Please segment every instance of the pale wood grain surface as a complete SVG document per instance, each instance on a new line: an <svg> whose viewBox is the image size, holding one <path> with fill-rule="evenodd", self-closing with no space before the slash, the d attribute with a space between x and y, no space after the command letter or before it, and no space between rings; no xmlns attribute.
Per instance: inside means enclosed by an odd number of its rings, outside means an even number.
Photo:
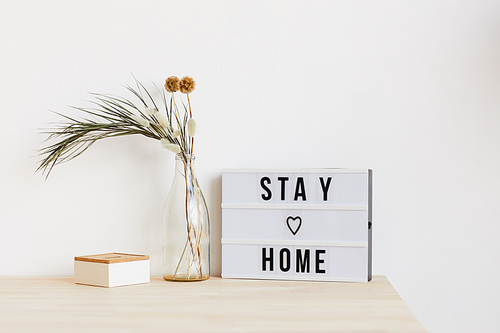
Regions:
<svg viewBox="0 0 500 333"><path fill-rule="evenodd" d="M54 278L28 277L0 277L0 332L206 332L426 332L384 276L375 276L370 283L346 283L224 279L213 277L203 282L167 282L160 278L152 278L149 284L112 288L104 288L73 284L73 277Z"/></svg>
<svg viewBox="0 0 500 333"><path fill-rule="evenodd" d="M93 255L80 256L73 258L77 261L91 262L108 264L115 263L129 262L134 261L147 260L149 259L149 255L128 254L124 253L120 253L112 252L114 253L109 253Z"/></svg>

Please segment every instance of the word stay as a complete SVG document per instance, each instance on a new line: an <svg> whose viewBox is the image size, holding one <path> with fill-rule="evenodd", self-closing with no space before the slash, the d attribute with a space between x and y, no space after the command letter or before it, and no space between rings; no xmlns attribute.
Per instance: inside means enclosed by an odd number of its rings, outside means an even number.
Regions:
<svg viewBox="0 0 500 333"><path fill-rule="evenodd" d="M295 182L293 200L296 201L300 200L303 201L307 201L306 184L303 177L297 177ZM271 200L273 195L271 188L267 185L272 185L272 181L270 177L265 176L260 179L260 184L265 193L261 193L261 198L265 201ZM288 183L290 179L289 177L282 176L276 178L280 185L280 200L284 201L287 200L286 196ZM332 177L327 177L326 180L322 177L319 177L319 181L321 188L323 197L323 201L328 201L328 192L331 183Z"/></svg>

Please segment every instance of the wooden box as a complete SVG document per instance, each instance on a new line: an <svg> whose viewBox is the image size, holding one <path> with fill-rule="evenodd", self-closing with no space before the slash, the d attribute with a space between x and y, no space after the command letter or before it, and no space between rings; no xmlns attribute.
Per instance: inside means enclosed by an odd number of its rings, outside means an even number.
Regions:
<svg viewBox="0 0 500 333"><path fill-rule="evenodd" d="M74 268L74 273L75 283L82 284L106 287L112 287L145 283L150 283L150 264L148 255L142 255L118 253L105 253L107 254L92 255L75 257Z"/></svg>
<svg viewBox="0 0 500 333"><path fill-rule="evenodd" d="M223 170L222 179L222 278L245 278L365 282L371 280L372 188L372 170L325 169L271 170L248 170Z"/></svg>

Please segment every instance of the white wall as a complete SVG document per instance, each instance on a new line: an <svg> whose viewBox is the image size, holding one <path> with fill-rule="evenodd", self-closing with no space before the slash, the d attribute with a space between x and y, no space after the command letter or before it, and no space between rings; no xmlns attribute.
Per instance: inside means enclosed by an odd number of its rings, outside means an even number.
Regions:
<svg viewBox="0 0 500 333"><path fill-rule="evenodd" d="M118 251L150 254L153 275L161 275L161 212L173 175L173 156L156 142L140 137L104 140L72 162L56 167L47 181L37 172L37 152L44 137L38 130L59 118L48 110L78 116L68 105L84 106L90 91L129 96L121 84L133 84L132 73L150 88L172 75L192 75L198 82L191 99L200 130L196 141L198 175L209 203L212 220L212 273L220 274L221 169L246 167L269 168L336 167L370 168L374 169L374 273L386 275L423 325L431 332L495 332L500 326L499 312L500 210L500 2L496 1L210 1L1 1L0 6L0 100L2 127L0 134L1 165L0 275L72 275L74 255Z"/></svg>

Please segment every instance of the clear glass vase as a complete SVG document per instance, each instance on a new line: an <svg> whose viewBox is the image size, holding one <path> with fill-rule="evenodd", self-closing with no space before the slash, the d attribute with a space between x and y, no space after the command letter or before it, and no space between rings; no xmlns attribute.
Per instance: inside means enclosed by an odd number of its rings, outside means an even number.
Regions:
<svg viewBox="0 0 500 333"><path fill-rule="evenodd" d="M165 206L163 218L163 278L168 281L201 281L209 278L209 252L210 248L209 217L207 206L203 195L194 172L194 157L176 155L175 162L175 176Z"/></svg>

